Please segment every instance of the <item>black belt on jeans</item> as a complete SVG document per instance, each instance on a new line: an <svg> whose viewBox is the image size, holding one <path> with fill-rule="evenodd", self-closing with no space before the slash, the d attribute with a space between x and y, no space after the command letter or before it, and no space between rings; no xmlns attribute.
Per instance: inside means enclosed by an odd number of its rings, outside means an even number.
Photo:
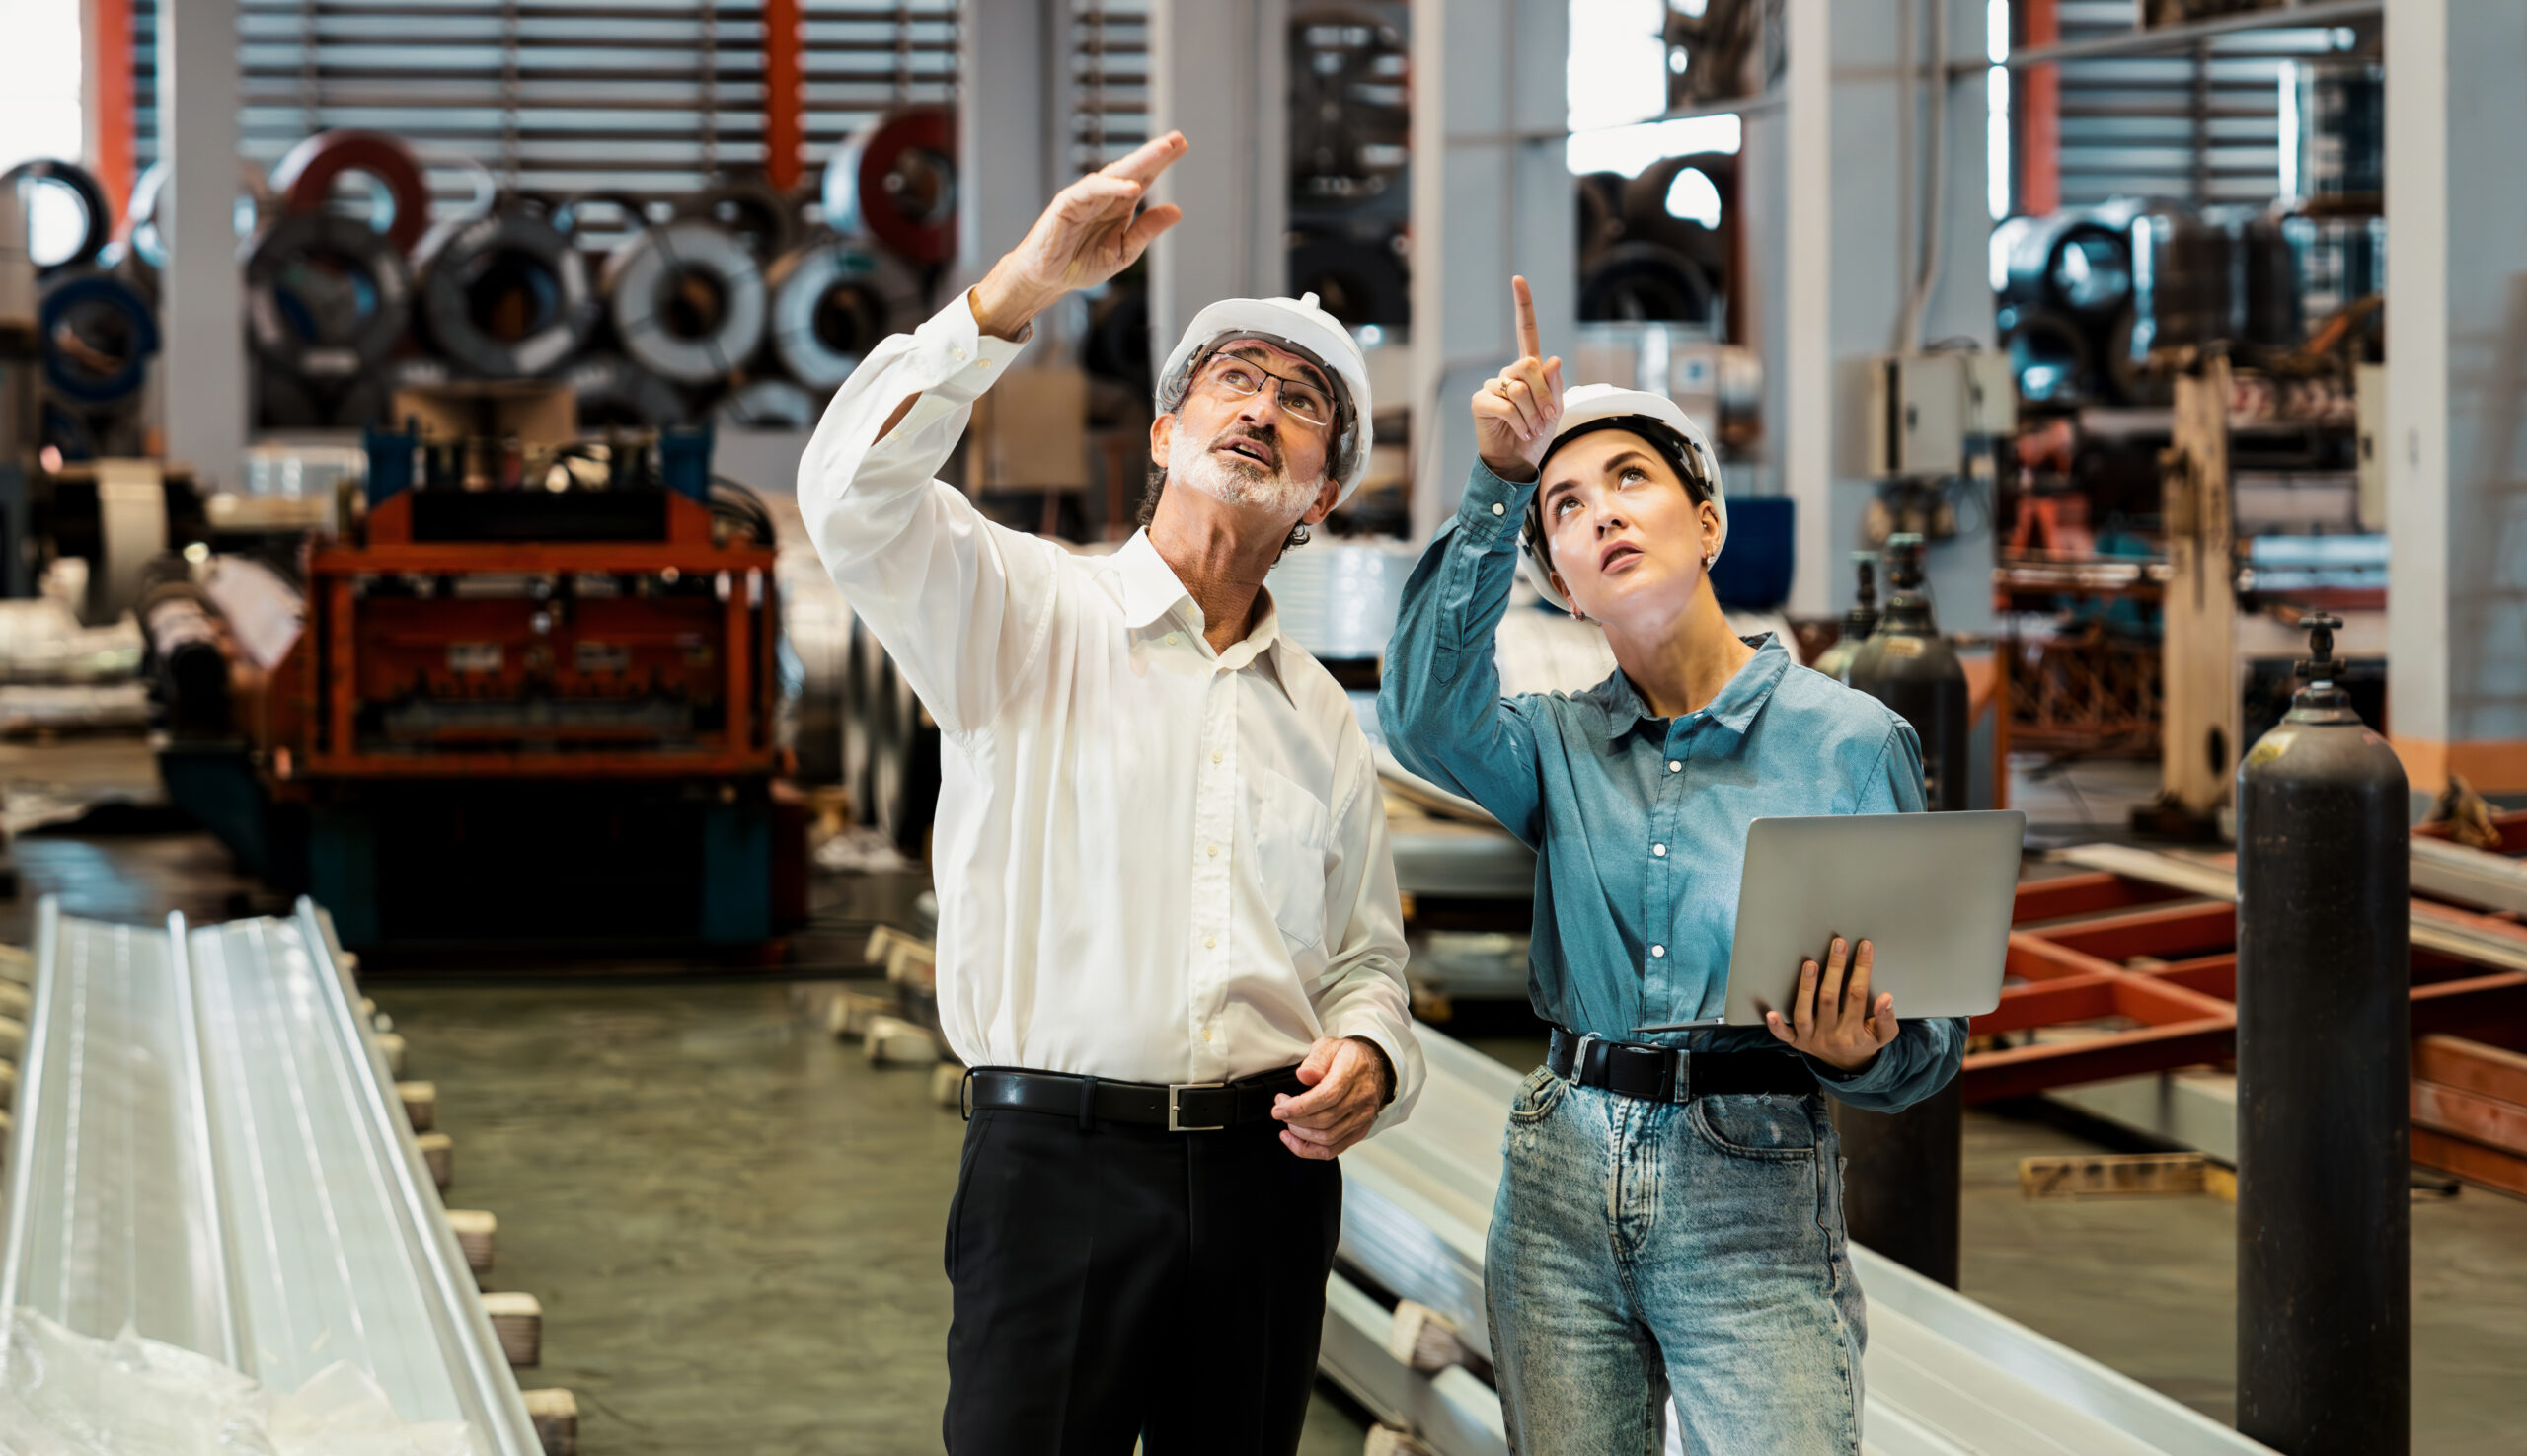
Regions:
<svg viewBox="0 0 2527 1456"><path fill-rule="evenodd" d="M996 1108L1075 1117L1086 1131L1098 1121L1163 1127L1170 1131L1219 1131L1268 1121L1276 1095L1296 1096L1308 1089L1295 1077L1296 1065L1228 1083L1155 1084L1008 1068L976 1068L967 1074L966 1099L969 1111Z"/></svg>
<svg viewBox="0 0 2527 1456"><path fill-rule="evenodd" d="M1707 1096L1768 1094L1802 1096L1819 1091L1815 1077L1796 1054L1761 1051L1699 1053L1679 1049L1610 1041L1553 1027L1546 1064L1556 1075L1582 1085L1646 1100L1685 1102Z"/></svg>

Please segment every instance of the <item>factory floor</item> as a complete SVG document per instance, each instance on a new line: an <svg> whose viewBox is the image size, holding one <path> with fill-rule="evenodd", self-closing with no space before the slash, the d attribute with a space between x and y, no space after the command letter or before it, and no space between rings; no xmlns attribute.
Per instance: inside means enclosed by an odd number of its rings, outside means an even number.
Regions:
<svg viewBox="0 0 2527 1456"><path fill-rule="evenodd" d="M592 1456L937 1451L948 1304L939 1247L961 1125L930 1101L926 1072L877 1069L797 1014L786 982L749 976L607 975L589 963L520 977L496 957L371 965L368 989L410 1042L409 1075L437 1083L440 1126L456 1140L450 1203L498 1215L498 1260L486 1284L535 1293L545 1308L544 1362L524 1383L571 1387L582 1409L580 1449ZM1973 1112L1967 1122L1965 1290L2018 1320L2224 1420L2231 1415L2234 1209L2206 1196L2108 1202L2025 1202L2017 1188L2019 1158L2098 1146L2055 1122ZM278 901L235 877L212 841L113 804L156 797L146 750L120 739L38 747L0 743L10 821L106 801L83 824L16 839L21 894L0 904L0 938L21 943L37 895L57 891L70 913L139 921L177 909L204 921L278 908ZM2527 1405L2527 1203L2473 1188L2414 1203L2414 1450L2455 1455L2515 1451ZM1312 1456L1353 1456L1364 1438L1359 1416L1338 1397L1319 1394L1304 1449ZM826 879L817 893L882 905L906 885ZM1477 1042L1513 1065L1531 1062L1537 1042L1512 1035Z"/></svg>

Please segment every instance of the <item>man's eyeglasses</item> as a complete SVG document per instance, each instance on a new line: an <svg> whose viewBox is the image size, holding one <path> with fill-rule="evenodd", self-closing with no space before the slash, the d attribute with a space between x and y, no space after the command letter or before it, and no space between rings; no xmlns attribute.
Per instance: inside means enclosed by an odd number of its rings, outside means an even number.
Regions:
<svg viewBox="0 0 2527 1456"><path fill-rule="evenodd" d="M1196 383L1228 399L1252 398L1269 383L1278 385L1278 402L1282 410L1303 423L1322 429L1330 427L1337 417L1334 402L1327 390L1303 380L1274 374L1246 358L1222 354L1203 367Z"/></svg>

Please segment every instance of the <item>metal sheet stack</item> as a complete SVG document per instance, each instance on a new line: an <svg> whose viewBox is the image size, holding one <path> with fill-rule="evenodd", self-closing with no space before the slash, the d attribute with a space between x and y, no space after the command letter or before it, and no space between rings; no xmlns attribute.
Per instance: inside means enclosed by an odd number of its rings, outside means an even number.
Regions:
<svg viewBox="0 0 2527 1456"><path fill-rule="evenodd" d="M84 1336L109 1340L124 1330L219 1360L283 1393L339 1360L366 1373L407 1422L467 1421L493 1456L526 1456L543 1450L346 976L325 917L305 899L292 919L253 919L188 933L179 915L162 931L68 918L49 897L38 907L33 1017L11 1149L7 1240L0 1262L0 1305L25 1307Z"/></svg>
<svg viewBox="0 0 2527 1456"><path fill-rule="evenodd" d="M1412 1119L1346 1153L1340 1263L1331 1284L1320 1367L1385 1423L1408 1429L1438 1456L1506 1452L1496 1395L1475 1369L1489 1370L1490 1352L1482 1295L1485 1241L1498 1181L1501 1128L1520 1075L1484 1054L1424 1027L1428 1080ZM1966 1456L1982 1452L2042 1450L2062 1456L2258 1456L2268 1448L1855 1244L1851 1262L1870 1299L1863 1449L1876 1456ZM1430 1371L1429 1350L1446 1342L1403 1337L1427 1326L1404 1301L1434 1313L1470 1358ZM1681 1450L1671 1418L1668 1451Z"/></svg>

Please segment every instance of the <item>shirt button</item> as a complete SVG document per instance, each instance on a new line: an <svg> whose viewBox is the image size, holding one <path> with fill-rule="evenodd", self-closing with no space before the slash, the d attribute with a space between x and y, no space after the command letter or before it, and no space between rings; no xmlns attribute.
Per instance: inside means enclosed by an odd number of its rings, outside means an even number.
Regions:
<svg viewBox="0 0 2527 1456"><path fill-rule="evenodd" d="M1667 847L1664 843L1653 844L1653 854L1657 857L1664 858L1667 854Z"/></svg>
<svg viewBox="0 0 2527 1456"><path fill-rule="evenodd" d="M1215 765L1224 762L1224 755L1222 751L1215 750L1211 755L1211 760Z"/></svg>
<svg viewBox="0 0 2527 1456"><path fill-rule="evenodd" d="M1650 948L1651 956L1655 958L1663 958L1664 953L1664 949L1663 945L1654 945Z"/></svg>
<svg viewBox="0 0 2527 1456"><path fill-rule="evenodd" d="M967 356L966 350L960 345L952 345L951 352L952 357L962 362Z"/></svg>
<svg viewBox="0 0 2527 1456"><path fill-rule="evenodd" d="M1208 1043L1214 1040L1214 1031L1209 1028L1205 1028L1202 1033L1203 1040Z"/></svg>
<svg viewBox="0 0 2527 1456"><path fill-rule="evenodd" d="M1216 858L1219 852L1219 848L1215 843L1207 846L1207 855L1212 858Z"/></svg>
<svg viewBox="0 0 2527 1456"><path fill-rule="evenodd" d="M1179 634L1170 632L1164 640L1167 645L1178 645L1181 641L1181 637Z"/></svg>
<svg viewBox="0 0 2527 1456"><path fill-rule="evenodd" d="M1205 944L1206 949L1216 949L1217 945L1217 941L1216 937L1206 937Z"/></svg>
<svg viewBox="0 0 2527 1456"><path fill-rule="evenodd" d="M1681 760L1669 760L1667 764L1667 768L1670 773L1680 772L1683 766Z"/></svg>
<svg viewBox="0 0 2527 1456"><path fill-rule="evenodd" d="M1505 504L1496 502L1491 506L1491 511L1495 517L1505 515Z"/></svg>

